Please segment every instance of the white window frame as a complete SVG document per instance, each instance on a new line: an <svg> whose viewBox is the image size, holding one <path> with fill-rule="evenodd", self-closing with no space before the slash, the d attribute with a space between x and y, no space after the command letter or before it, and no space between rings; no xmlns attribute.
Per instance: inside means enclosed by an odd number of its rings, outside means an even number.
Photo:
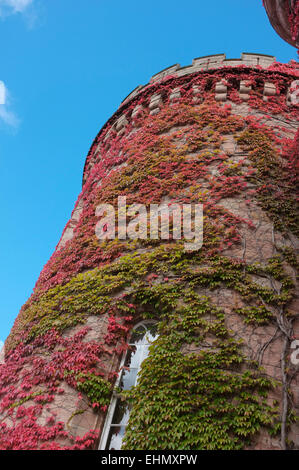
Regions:
<svg viewBox="0 0 299 470"><path fill-rule="evenodd" d="M111 427L112 420L114 415L115 409L119 395L116 391L116 389L119 385L121 378L124 365L127 355L128 349L123 355L120 364L118 376L115 383L110 404L107 413L104 425L102 431L98 450L105 450L109 434ZM134 332L138 327L143 326L147 327L147 325L154 325L158 323L153 320L145 320L136 324L131 331L130 336L131 337ZM138 376L140 369L139 370L136 379L135 386L138 380ZM128 342L130 343L130 337ZM140 365L141 366L143 360Z"/></svg>

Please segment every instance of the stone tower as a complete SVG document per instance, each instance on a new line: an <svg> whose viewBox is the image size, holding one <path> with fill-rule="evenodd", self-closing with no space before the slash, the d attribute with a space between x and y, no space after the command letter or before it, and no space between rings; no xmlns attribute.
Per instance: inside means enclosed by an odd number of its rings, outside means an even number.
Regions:
<svg viewBox="0 0 299 470"><path fill-rule="evenodd" d="M5 346L5 361L0 367L0 449L95 449L100 448L149 449L280 449L299 447L299 433L295 420L299 408L298 355L299 336L298 301L296 294L296 250L298 246L298 69L296 64L280 64L271 56L243 53L241 59L228 59L222 54L193 59L192 65L181 67L176 64L153 76L148 85L137 87L121 104L96 137L87 156L83 178L83 188L56 250L42 271L31 297L21 310ZM185 250L184 240L174 237L174 218L170 216L169 238L147 236L127 238L116 229L114 240L105 213L98 210L99 204L110 204L117 218L122 216L118 200L126 197L126 208L141 203L147 210L154 204L203 205L203 246L194 250ZM134 213L127 212L127 223L134 221ZM140 224L134 224L137 235Z"/></svg>

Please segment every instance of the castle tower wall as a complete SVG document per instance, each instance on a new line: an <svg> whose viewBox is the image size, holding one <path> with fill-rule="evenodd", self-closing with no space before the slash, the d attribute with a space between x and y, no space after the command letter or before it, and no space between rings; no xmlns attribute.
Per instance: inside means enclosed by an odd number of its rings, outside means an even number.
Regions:
<svg viewBox="0 0 299 470"><path fill-rule="evenodd" d="M123 355L128 350L128 336L134 325L143 320L155 320L159 335L142 367L138 384L127 393L126 400L131 403L130 419L123 444L124 449L282 449L299 447L299 432L295 420L299 405L299 387L295 349L299 336L296 250L298 246L298 69L295 64L278 64L272 56L243 53L240 59L228 59L222 54L194 59L191 66L181 67L177 64L153 76L148 85L138 87L125 99L94 140L85 163L82 191L55 251L41 273L31 297L21 310L5 346L5 361L0 367L0 449L97 449ZM184 240L176 240L170 223L170 239L122 239L117 230L115 239L99 240L98 232L110 233L110 223L102 224L98 204L112 204L117 218L120 214L119 197L126 197L126 205L143 204L148 210L151 204L202 204L204 217L202 248L185 250Z"/></svg>

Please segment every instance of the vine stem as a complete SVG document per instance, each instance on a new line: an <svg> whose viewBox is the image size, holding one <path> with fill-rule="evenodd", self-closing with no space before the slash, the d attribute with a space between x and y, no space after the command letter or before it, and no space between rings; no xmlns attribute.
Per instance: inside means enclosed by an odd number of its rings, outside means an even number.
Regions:
<svg viewBox="0 0 299 470"><path fill-rule="evenodd" d="M258 362L259 366L261 366L263 361L263 357L266 350L272 342L276 340L277 339L276 335L280 330L278 326L274 334L267 342L262 345L258 352Z"/></svg>

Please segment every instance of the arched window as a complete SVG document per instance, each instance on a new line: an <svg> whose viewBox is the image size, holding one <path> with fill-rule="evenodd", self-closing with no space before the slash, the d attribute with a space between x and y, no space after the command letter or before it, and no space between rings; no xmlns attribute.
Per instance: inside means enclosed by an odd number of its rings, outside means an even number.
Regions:
<svg viewBox="0 0 299 470"><path fill-rule="evenodd" d="M150 320L146 320L136 325L132 331L129 341L129 348L121 363L121 372L116 382L115 386L123 390L127 390L136 385L140 368L143 361L149 354L149 347L157 337L157 326L155 322ZM130 412L129 405L120 399L114 391L107 415L106 421L102 433L99 449L104 450L120 450L128 421Z"/></svg>

